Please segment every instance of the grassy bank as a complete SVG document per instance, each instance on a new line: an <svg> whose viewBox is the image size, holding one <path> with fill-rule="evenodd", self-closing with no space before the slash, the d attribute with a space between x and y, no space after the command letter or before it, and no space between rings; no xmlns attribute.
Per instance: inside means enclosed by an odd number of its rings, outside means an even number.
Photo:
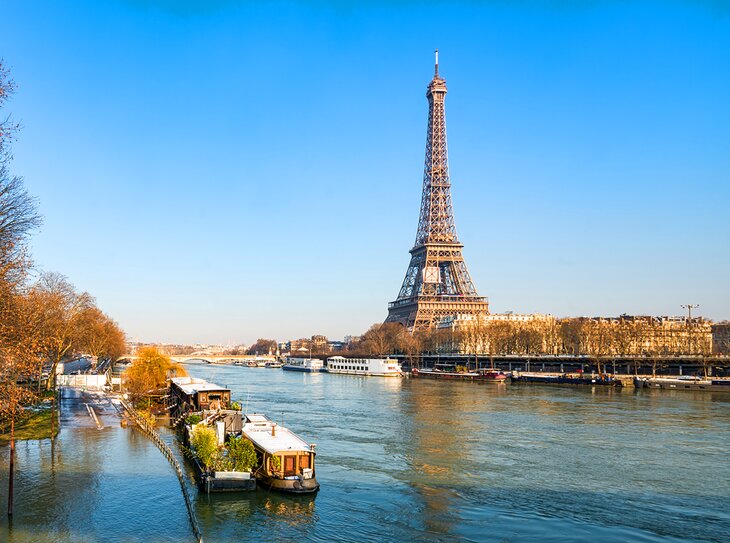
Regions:
<svg viewBox="0 0 730 543"><path fill-rule="evenodd" d="M44 439L51 437L51 421L52 413L50 409L43 409L38 411L28 411L26 416L15 424L15 440L21 440ZM0 428L0 444L5 444L9 442L10 438L10 426ZM59 427L58 421L56 421L55 430L57 435Z"/></svg>

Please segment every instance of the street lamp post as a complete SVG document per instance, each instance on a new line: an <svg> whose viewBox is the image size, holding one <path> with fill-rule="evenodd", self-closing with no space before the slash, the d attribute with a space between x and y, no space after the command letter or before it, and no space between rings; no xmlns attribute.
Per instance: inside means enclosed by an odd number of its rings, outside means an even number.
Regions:
<svg viewBox="0 0 730 543"><path fill-rule="evenodd" d="M682 304L681 307L688 310L688 323L687 321L688 329L688 333L689 353L687 354L692 354L692 318L691 314L692 310L700 307L699 304Z"/></svg>

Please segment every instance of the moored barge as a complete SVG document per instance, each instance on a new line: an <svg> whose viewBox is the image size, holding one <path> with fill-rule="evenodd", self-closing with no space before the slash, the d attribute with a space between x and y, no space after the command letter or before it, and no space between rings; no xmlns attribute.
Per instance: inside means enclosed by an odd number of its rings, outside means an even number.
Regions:
<svg viewBox="0 0 730 543"><path fill-rule="evenodd" d="M229 389L201 379L185 376L187 377L175 377L170 380L170 392L173 402L172 416L176 417L191 411L195 412L209 409L216 410L225 408L230 404L231 394Z"/></svg>
<svg viewBox="0 0 730 543"><path fill-rule="evenodd" d="M323 362L319 359L303 358L288 358L285 364L282 365L282 370L303 372L316 373L325 371Z"/></svg>
<svg viewBox="0 0 730 543"><path fill-rule="evenodd" d="M232 440L240 439L242 424L242 415L240 411L227 409L213 411L204 411L189 414L182 427L183 437L183 443L187 451L185 455L191 464L195 471L197 485L201 493L251 491L256 489L256 480L250 463L244 467L235 462L228 451ZM221 465L213 461L209 467L205 465L194 445L195 440L193 436L202 428L203 431L211 433L209 440L214 441L219 451L216 456L228 454L230 460Z"/></svg>
<svg viewBox="0 0 730 543"><path fill-rule="evenodd" d="M644 388L674 390L707 391L716 392L726 392L730 393L730 379L703 379L698 377L688 376L681 376L677 377L645 378L634 378L634 384L636 388Z"/></svg>
<svg viewBox="0 0 730 543"><path fill-rule="evenodd" d="M288 493L301 494L317 492L320 486L316 479L315 467L316 445L308 443L285 427L279 425L261 414L245 414L242 435L253 443L258 455L258 464L253 470L259 484L269 489Z"/></svg>
<svg viewBox="0 0 730 543"><path fill-rule="evenodd" d="M298 494L311 493L319 490L315 472L315 445L307 442L287 428L278 425L261 414L244 414L240 409L226 409L230 404L230 390L200 379L187 377L173 379L170 386L176 420L173 425L183 424L183 443L190 453L186 455L195 468L199 490L207 492L220 492L240 490L253 490L258 482L268 489ZM204 463L201 459L204 455L194 449L195 434L202 429L209 433L208 443L215 441L218 450ZM241 446L249 447L251 460L241 465L229 450L236 439L239 452ZM223 454L223 463L216 461ZM215 471L214 466L224 467Z"/></svg>
<svg viewBox="0 0 730 543"><path fill-rule="evenodd" d="M448 371L437 368L426 368L422 369L415 368L411 371L413 377L422 378L441 379L501 383L507 382L510 377L509 374L496 369L480 369L476 371L465 371L461 372L455 371Z"/></svg>
<svg viewBox="0 0 730 543"><path fill-rule="evenodd" d="M579 385L593 385L612 386L619 387L623 386L623 381L607 376L588 376L580 375L576 376L567 374L553 375L536 374L532 373L528 374L522 373L512 375L512 383L519 383L554 384L564 385L562 384Z"/></svg>

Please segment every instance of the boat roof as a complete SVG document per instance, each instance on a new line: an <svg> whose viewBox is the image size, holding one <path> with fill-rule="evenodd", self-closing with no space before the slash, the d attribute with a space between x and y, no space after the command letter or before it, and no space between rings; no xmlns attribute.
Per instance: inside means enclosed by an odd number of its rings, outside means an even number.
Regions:
<svg viewBox="0 0 730 543"><path fill-rule="evenodd" d="M308 443L285 427L280 426L275 423L262 414L245 414L244 420L243 432L253 443L271 454L284 451L296 451L313 452L312 447ZM273 436L272 434L272 427L275 428Z"/></svg>
<svg viewBox="0 0 730 543"><path fill-rule="evenodd" d="M197 392L229 390L228 389L219 385L200 379L192 377L176 377L171 379L172 383L179 387L182 391L189 395L199 393Z"/></svg>

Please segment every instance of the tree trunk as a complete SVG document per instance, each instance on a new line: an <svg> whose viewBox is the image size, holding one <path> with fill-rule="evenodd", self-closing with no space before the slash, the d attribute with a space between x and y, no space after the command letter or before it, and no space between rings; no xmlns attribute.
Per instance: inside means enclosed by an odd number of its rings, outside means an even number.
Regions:
<svg viewBox="0 0 730 543"><path fill-rule="evenodd" d="M13 415L11 419L10 449L8 490L8 517L12 517L13 513L14 482L14 460L15 452L14 429L14 422L15 416Z"/></svg>
<svg viewBox="0 0 730 543"><path fill-rule="evenodd" d="M51 391L52 387L55 382L55 378L58 366L60 362L60 358L57 358L52 364L51 370L49 374L48 380L46 384L46 391Z"/></svg>

